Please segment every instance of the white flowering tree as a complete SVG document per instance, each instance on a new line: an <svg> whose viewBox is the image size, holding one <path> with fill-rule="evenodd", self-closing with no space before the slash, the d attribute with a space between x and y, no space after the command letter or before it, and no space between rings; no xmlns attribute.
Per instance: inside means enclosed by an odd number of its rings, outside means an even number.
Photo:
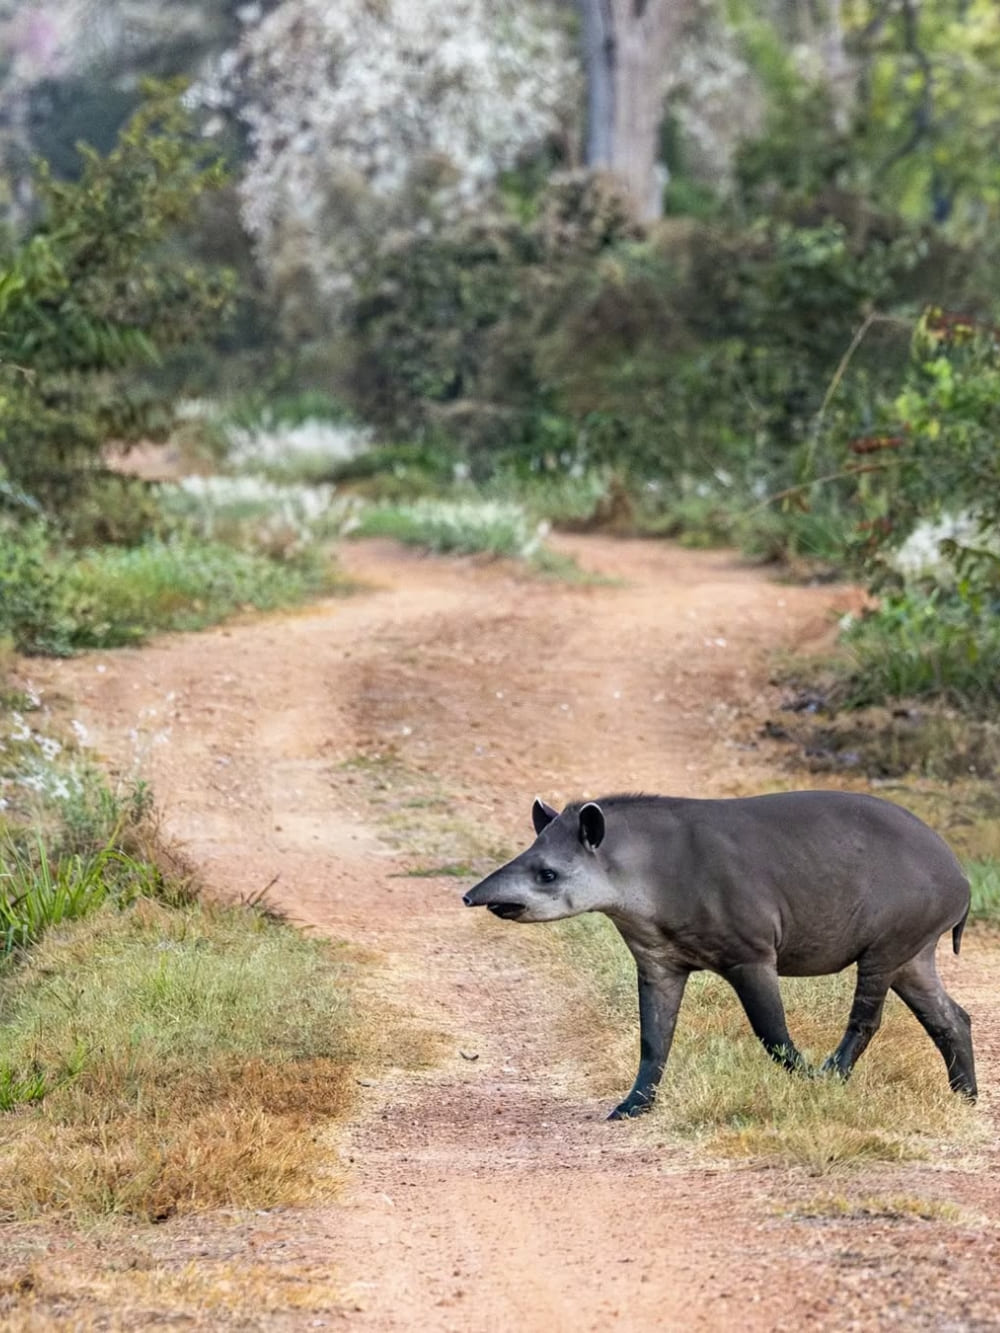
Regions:
<svg viewBox="0 0 1000 1333"><path fill-rule="evenodd" d="M502 172L555 139L571 136L579 116L580 76L573 40L557 10L545 0L286 0L248 27L238 59L229 61L228 86L237 90L238 111L249 133L250 159L242 185L243 217L268 277L286 298L297 282L332 306L349 291L369 246L394 229L427 226L474 208Z"/></svg>

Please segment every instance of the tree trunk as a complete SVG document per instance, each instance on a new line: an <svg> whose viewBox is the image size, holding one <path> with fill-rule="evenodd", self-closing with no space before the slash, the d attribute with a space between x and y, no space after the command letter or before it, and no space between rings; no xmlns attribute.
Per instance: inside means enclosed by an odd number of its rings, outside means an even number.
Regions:
<svg viewBox="0 0 1000 1333"><path fill-rule="evenodd" d="M666 64L671 39L677 30L685 0L577 0L581 11L588 94L587 165L612 171L624 182L638 218L647 222L661 216L665 168L659 160L659 142Z"/></svg>

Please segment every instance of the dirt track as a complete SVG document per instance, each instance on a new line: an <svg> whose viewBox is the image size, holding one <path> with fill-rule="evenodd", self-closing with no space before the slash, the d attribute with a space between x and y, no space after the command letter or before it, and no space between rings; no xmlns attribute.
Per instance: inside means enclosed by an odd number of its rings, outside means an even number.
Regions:
<svg viewBox="0 0 1000 1333"><path fill-rule="evenodd" d="M350 1169L342 1203L251 1218L179 1222L160 1229L156 1252L173 1265L220 1254L278 1278L289 1269L330 1274L341 1296L336 1309L316 1315L274 1308L243 1327L457 1330L1000 1328L1000 1197L995 1156L870 1171L832 1185L853 1195L913 1193L962 1205L966 1224L886 1218L805 1220L787 1208L818 1189L804 1174L745 1165L712 1167L665 1151L647 1125L606 1125L607 1089L587 1076L586 1035L569 1050L553 1020L553 990L526 930L460 908L461 878L407 878L403 872L449 859L448 827L514 850L526 841L529 801L639 789L726 796L780 782L771 757L747 745L772 699L766 665L776 647L811 647L829 633L831 610L851 604L851 590L783 586L721 554L583 537L567 543L584 565L619 582L581 587L528 580L507 566L422 558L379 543L347 549L346 563L369 591L305 611L49 667L43 685L70 693L102 752L122 770L141 760L171 834L184 843L216 893L251 894L274 881L270 896L301 921L372 950L372 988L441 1038L442 1059L430 1071L372 1074L344 1148ZM953 987L977 1018L982 1085L994 1083L1000 1049L1000 969L973 933Z"/></svg>

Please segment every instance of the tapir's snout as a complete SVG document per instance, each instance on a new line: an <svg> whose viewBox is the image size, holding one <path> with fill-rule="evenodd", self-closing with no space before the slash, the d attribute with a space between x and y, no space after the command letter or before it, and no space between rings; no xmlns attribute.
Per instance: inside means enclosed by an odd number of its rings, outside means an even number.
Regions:
<svg viewBox="0 0 1000 1333"><path fill-rule="evenodd" d="M515 920L526 911L526 902L510 897L509 884L505 886L503 872L499 871L489 876L471 889L463 897L463 903L469 907L486 907L491 913L507 920Z"/></svg>

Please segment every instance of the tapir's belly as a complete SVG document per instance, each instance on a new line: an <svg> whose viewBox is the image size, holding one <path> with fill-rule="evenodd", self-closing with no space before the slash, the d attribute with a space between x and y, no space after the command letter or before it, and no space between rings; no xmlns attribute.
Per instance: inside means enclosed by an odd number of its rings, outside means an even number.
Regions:
<svg viewBox="0 0 1000 1333"><path fill-rule="evenodd" d="M936 939L950 923L940 904L927 903L924 910L898 913L846 912L840 919L784 920L776 938L776 962L778 974L788 976L815 976L836 973L854 964L863 956L870 960L877 959L880 970L893 971L915 956L926 944Z"/></svg>

